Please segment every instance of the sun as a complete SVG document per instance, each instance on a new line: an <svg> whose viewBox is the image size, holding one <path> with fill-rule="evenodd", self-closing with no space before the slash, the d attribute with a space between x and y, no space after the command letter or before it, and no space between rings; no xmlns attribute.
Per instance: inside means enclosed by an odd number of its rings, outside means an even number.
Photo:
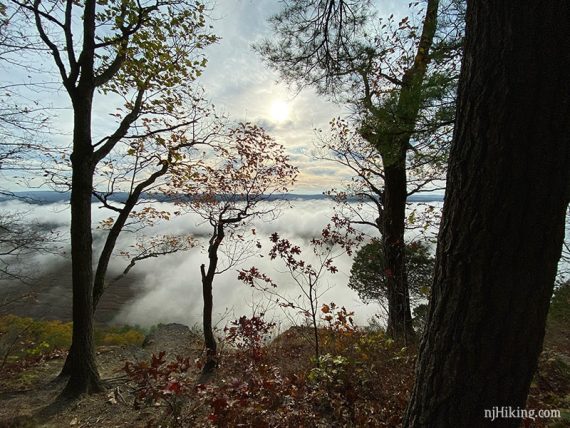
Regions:
<svg viewBox="0 0 570 428"><path fill-rule="evenodd" d="M284 101L277 100L272 102L271 109L271 115L272 119L276 122L284 122L289 116L289 104Z"/></svg>

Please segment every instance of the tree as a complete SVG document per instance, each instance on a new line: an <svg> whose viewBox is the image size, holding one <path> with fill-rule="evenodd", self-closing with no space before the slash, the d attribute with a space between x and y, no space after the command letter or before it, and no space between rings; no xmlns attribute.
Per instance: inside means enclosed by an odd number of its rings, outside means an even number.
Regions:
<svg viewBox="0 0 570 428"><path fill-rule="evenodd" d="M381 213L379 222L384 248L385 270L389 271L389 306L388 331L392 336L405 338L414 336L411 318L404 250L405 210L408 191L406 162L410 152L414 152L415 134L422 130L432 130L452 124L450 105L455 79L454 69L460 44L461 27L442 26L444 31L436 33L440 8L439 0L428 0L421 24L417 28L407 16L396 25L391 16L385 23L380 22L381 32L368 37L369 31L374 32L366 18L369 2L358 2L323 0L300 0L292 3L273 19L274 29L279 36L276 42L266 42L258 48L271 66L277 69L287 81L297 80L315 86L322 92L350 99L357 114L357 128L360 134L377 152L381 158L382 187L378 191ZM459 3L446 1L446 9Z"/></svg>
<svg viewBox="0 0 570 428"><path fill-rule="evenodd" d="M276 303L285 308L290 308L301 312L311 326L314 343L316 365L320 364L319 316L321 311L319 304L321 296L328 290L323 290L323 283L327 274L337 274L336 260L346 254L351 256L355 248L359 246L363 239L363 235L357 231L344 219L333 217L331 222L322 229L320 236L313 237L310 241L311 251L308 256L304 256L301 247L275 233L270 236L271 248L268 254L271 260L280 259L290 277L301 292L299 299L294 299L276 291L277 285L269 276L262 272L255 266L248 269L243 269L239 271L238 279L250 286L258 289L276 298Z"/></svg>
<svg viewBox="0 0 570 428"><path fill-rule="evenodd" d="M181 190L168 185L172 182L181 187L183 181L191 182L192 178L186 174L198 157L197 147L206 146L221 132L221 123L210 108L203 107L202 99L188 92L187 97L194 104L179 106L183 110L173 109L170 115L163 115L150 121L144 121L144 134L140 136L129 136L122 150L115 159L109 158L104 161L100 179L102 190L94 189L93 194L100 202L103 207L117 214L115 218L111 217L103 222L102 227L109 230L98 260L94 278L93 297L93 308L95 309L107 286L106 277L110 261L120 234L130 226L133 231L140 232L143 228L154 225L157 221L170 219L170 213L158 210L141 199L142 194L150 192L156 194L169 195ZM193 245L192 237L167 235L145 238L141 236L133 246L135 253L125 251L121 253L131 260L123 274L127 273L137 262L148 258L190 249ZM160 128L172 131L167 134L154 132L151 124L161 123ZM128 189L118 201L115 197L119 189ZM178 127L172 123L172 119L177 122L184 117L184 126Z"/></svg>
<svg viewBox="0 0 570 428"><path fill-rule="evenodd" d="M146 192L165 194L177 191L166 187L170 174L180 173L179 164L186 165L192 162L191 158L198 146L205 145L219 132L219 124L217 118L212 121L208 119L213 113L201 105L201 99L188 96L196 104L180 106L184 111L173 109L172 114L153 119L152 124L161 123L161 129L171 130L166 136L163 132L155 133L151 127L149 121L142 121L146 134L126 137L126 142L119 142L113 154L103 161L101 171L94 186L93 195L101 204L100 208L108 209L116 215L101 222L100 228L108 230L101 252L98 257L93 282L93 313L97 308L98 304L105 291L113 281L107 281L108 268L120 235L127 230L138 234L136 242L132 245L130 250L123 250L118 254L129 259L130 263L115 280L125 275L141 260L191 249L195 243L192 237L185 235L173 235L151 236L142 235L142 229L154 226L157 221L170 219L170 213L156 209L145 200L140 200ZM71 363L75 351L73 345L69 352L60 376L64 377L71 374ZM172 117L177 121L183 118L191 126L188 130L185 126L178 128L171 124ZM128 189L118 198L117 192L122 189ZM65 177L59 177L60 182L65 182Z"/></svg>
<svg viewBox="0 0 570 428"><path fill-rule="evenodd" d="M186 183L189 198L178 202L201 216L213 229L207 244L208 264L202 264L200 268L204 306L203 311L203 328L207 360L203 368L203 375L213 372L217 365L217 345L213 332L212 318L213 304L213 285L215 277L243 260L246 250L241 246L226 255L225 265L222 269L219 262L221 246L229 240L239 244L245 240L245 228L251 220L275 217L278 213L278 207L274 201L270 204L265 203L276 193L285 193L294 182L297 174L297 168L290 164L283 146L279 145L260 127L245 123L229 131L228 142L212 146L214 153L199 166L179 165L182 169L187 170L192 180L184 183L175 183L183 174L174 177L174 188L181 188Z"/></svg>
<svg viewBox="0 0 570 428"><path fill-rule="evenodd" d="M351 289L355 290L363 301L375 301L385 308L388 293L387 286L387 273L381 269L385 264L382 259L383 255L382 243L377 239L373 239L368 243L362 246L355 254L348 285ZM411 301L419 301L427 299L433 278L433 264L434 260L429 251L429 247L419 242L413 242L406 245L406 260Z"/></svg>
<svg viewBox="0 0 570 428"><path fill-rule="evenodd" d="M385 177L382 157L378 155L378 150L361 136L347 120L335 119L331 122L331 135L322 137L318 158L335 162L349 169L353 175L341 189L333 189L326 192L336 202L335 211L354 225L363 225L371 227L378 232L380 239L384 236L385 217L384 202ZM431 230L437 227L440 219L439 212L433 204L426 203L410 202L409 198L422 192L439 190L445 175L448 148L449 126L434 125L423 130L415 130L413 150L407 155L406 166L407 183L406 208L412 209L403 219L405 230L414 230L425 236L426 241L434 239ZM414 282L408 277L418 275L408 268L420 268L416 265L412 267L406 260L406 288L402 290L405 309L403 313L395 311L393 292L387 286L387 276L394 272L388 263L384 254L384 242L382 240L372 247L380 253L373 260L379 264L374 270L380 275L376 280L370 279L370 283L381 287L376 291L384 297L387 303L388 325L397 322L396 314L400 313L403 317L402 322L406 325L412 322L410 306L410 292ZM411 253L404 250L404 261ZM408 339L410 331L402 336ZM387 329L393 335L394 328Z"/></svg>
<svg viewBox="0 0 570 428"><path fill-rule="evenodd" d="M567 75L570 63L567 47L570 43L570 8L565 0L524 3L468 1L465 49L458 95L455 131L450 156L446 195L436 257L435 277L426 332L421 342L415 386L403 425L407 427L518 427L521 418L500 418L492 422L485 414L498 407L523 409L542 345L547 314L564 236L565 215L570 196L570 104L568 100L570 85Z"/></svg>
<svg viewBox="0 0 570 428"><path fill-rule="evenodd" d="M162 122L152 120L162 114L172 117L172 112L183 105L183 96L188 91L176 91L188 85L200 74L206 60L195 52L216 39L205 30L204 5L190 0L101 2L89 0L80 3L73 1L11 0L11 4L28 17L53 60L62 84L70 98L73 109L73 140L71 157L71 242L73 297L73 333L69 380L62 395L69 396L98 391L102 388L94 357L93 332L93 287L91 201L95 171L99 163L109 155L121 140L130 135L151 136L187 125L184 119L174 121L168 129L161 128ZM96 95L117 96L125 100L124 107L116 113L117 126L110 134L95 142L92 130L93 103ZM151 131L140 135L137 123L146 114Z"/></svg>

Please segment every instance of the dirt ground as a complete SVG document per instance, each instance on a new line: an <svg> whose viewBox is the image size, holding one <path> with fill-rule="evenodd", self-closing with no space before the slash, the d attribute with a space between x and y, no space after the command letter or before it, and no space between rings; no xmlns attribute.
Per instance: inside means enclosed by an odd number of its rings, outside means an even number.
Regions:
<svg viewBox="0 0 570 428"><path fill-rule="evenodd" d="M132 387L128 384L126 375L122 369L126 361L141 361L148 360L152 354L162 350L167 350L168 356L183 355L195 359L200 357L202 352L201 338L192 333L186 326L175 324L162 325L148 336L141 347L108 346L97 348L97 361L101 376L107 387L107 392L84 397L70 405L61 406L53 402L65 386L65 381L56 379L64 363L64 356L43 362L19 373L10 374L0 380L0 427L94 427L146 427L154 414L162 410L152 408L137 410L133 407L134 397ZM196 378L200 375L196 369Z"/></svg>
<svg viewBox="0 0 570 428"><path fill-rule="evenodd" d="M101 376L108 388L105 392L84 397L72 403L59 404L55 401L66 382L55 380L64 363L64 354L16 372L2 373L0 380L0 427L151 427L164 426L165 407L151 406L138 409L134 407L136 391L123 370L126 361L149 361L153 353L167 351L167 360L173 360L177 354L197 362L203 355L203 345L201 336L190 331L188 327L178 324L160 325L144 339L142 346L110 346L97 348L97 360ZM549 408L568 409L570 405L570 354L565 346L568 340L567 333L547 336L546 349L540 358L539 369L531 386L527 408ZM302 373L302 361L308 361L312 350L292 328L274 340L268 347L274 348L274 362L285 373ZM525 427L539 427L560 428L568 426L570 419L567 414L563 419L526 424ZM186 408L199 417L195 419L207 421L208 410L198 401L185 403ZM243 362L236 361L230 373L221 368L213 382L223 382L222 378L229 378L242 368ZM199 370L197 366L191 368L188 375L192 383L201 381ZM220 353L231 355L231 351L221 348Z"/></svg>

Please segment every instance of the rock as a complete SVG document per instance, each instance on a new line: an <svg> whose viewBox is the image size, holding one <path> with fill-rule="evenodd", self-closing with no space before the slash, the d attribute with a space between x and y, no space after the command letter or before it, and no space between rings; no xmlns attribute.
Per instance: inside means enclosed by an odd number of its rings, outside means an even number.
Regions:
<svg viewBox="0 0 570 428"><path fill-rule="evenodd" d="M162 351L166 351L170 355L186 355L195 352L203 347L203 342L201 337L190 330L188 326L171 322L170 324L160 324L147 335L144 340L142 346L145 349L155 353Z"/></svg>

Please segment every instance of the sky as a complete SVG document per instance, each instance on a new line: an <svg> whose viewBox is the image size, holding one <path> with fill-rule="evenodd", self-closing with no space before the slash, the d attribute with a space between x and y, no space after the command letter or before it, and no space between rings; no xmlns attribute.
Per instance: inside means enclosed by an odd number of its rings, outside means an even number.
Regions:
<svg viewBox="0 0 570 428"><path fill-rule="evenodd" d="M207 96L211 97L217 108L228 113L233 119L251 121L262 124L278 142L285 146L293 162L300 170L299 179L293 191L297 193L320 193L334 187L350 176L347 170L334 163L314 159L311 155L316 138L316 129L326 130L331 119L349 113L343 106L336 105L322 96L317 96L311 88L307 88L298 93L278 81L278 75L264 64L260 55L253 50L252 44L272 35L268 18L280 11L283 3L277 0L219 0L214 9L214 34L221 36L221 41L207 50L208 64L203 80ZM379 14L404 14L407 6L406 1L378 0Z"/></svg>
<svg viewBox="0 0 570 428"><path fill-rule="evenodd" d="M276 140L285 146L293 162L301 172L293 193L320 193L337 185L349 176L337 165L312 159L311 152L315 137L315 129L326 129L331 118L347 113L342 108L306 89L298 93L279 83L277 74L267 68L260 57L252 48L252 44L272 34L267 19L280 10L282 3L277 0L219 0L212 13L214 32L222 39L206 51L209 62L200 82L204 86L206 95L221 113L226 113L233 121L249 121L263 125ZM198 249L190 254L181 254L143 264L136 270L142 275L140 299L120 314L120 321L138 324L175 321L193 324L200 316L200 302L186 299L182 305L169 305L188 292L191 280L197 278L197 268L204 258L204 253ZM329 203L311 201L288 212L270 225L259 225L264 236L277 229L292 239L303 240L326 224L333 209ZM37 90L35 94L42 102L48 104L57 118L57 132L49 136L56 144L68 144L70 139L72 116L67 95L56 83L44 90ZM323 301L335 301L357 311L359 323L363 323L377 311L377 307L365 305L346 287L350 266L350 258L341 259L340 273L332 281L335 286ZM216 300L219 308L233 307L238 315L245 312L251 302L251 294L238 290L233 273L222 277L216 291ZM35 209L33 214L38 220L58 225L63 232L68 229L69 214L67 206ZM376 0L380 16L394 13L396 17L404 15L409 2L403 1ZM103 131L112 111L104 101L95 104L94 125L96 131ZM186 219L169 223L167 232L193 232L197 226L196 220ZM20 82L29 78L5 66L0 68L0 82ZM50 62L48 58L35 65L40 69L50 68ZM93 208L95 224L103 211ZM266 260L256 260L259 264L271 271ZM57 82L57 74L50 79Z"/></svg>
<svg viewBox="0 0 570 428"><path fill-rule="evenodd" d="M218 44L209 48L206 54L209 60L203 81L206 91L206 96L211 97L217 108L226 113L234 120L251 121L263 125L266 129L277 141L285 146L293 162L300 170L299 179L294 191L300 193L319 193L328 188L331 182L339 180L343 175L337 166L323 162L314 162L310 154L315 135L315 128L325 128L330 119L343 113L341 108L316 95L310 89L297 94L278 81L278 76L264 65L261 58L252 48L252 44L271 33L266 19L279 10L280 4L275 1L226 0L219 2L214 11L215 15L219 14L219 18L214 20L214 33L222 37Z"/></svg>
<svg viewBox="0 0 570 428"><path fill-rule="evenodd" d="M326 129L331 118L348 113L343 108L307 89L299 93L278 82L278 75L266 67L261 58L252 48L252 44L272 34L267 19L280 10L282 3L276 0L219 0L212 13L213 32L222 39L206 50L208 65L199 82L205 89L205 96L215 105L218 112L226 114L233 121L249 121L263 126L287 151L300 173L296 186L291 190L296 193L316 194L338 186L342 180L350 178L337 164L314 160L311 155L317 129ZM198 287L198 267L205 257L204 252L198 248L190 253L179 254L142 264L135 268L140 278L140 294L135 302L118 315L118 321L146 325L158 322L181 322L192 325L199 320L201 309L200 299L192 299L191 287ZM324 227L332 213L331 202L309 201L286 212L275 223L258 225L263 238L276 230L295 241L305 242ZM378 311L377 305L364 305L356 294L346 287L351 264L350 256L339 259L339 274L327 280L332 288L323 298L323 302L334 301L358 312L357 321L363 324ZM72 128L72 113L66 93L55 83L33 94L44 104L48 104L57 118L57 131L47 137L55 144L69 145ZM253 301L259 301L249 292L243 292L243 284L236 283L235 270L220 277L215 289L217 316L221 317L226 308L232 308L236 315L246 313ZM36 207L31 215L39 221L56 225L63 233L67 233L69 217L68 206ZM109 113L113 112L108 99L101 100L94 105L93 125L95 133L104 134L109 122ZM195 233L200 226L196 219L185 218L167 224L163 232L184 232ZM276 266L271 266L267 259L256 259L255 263L280 278L292 294L297 293ZM408 6L404 1L379 1L383 13L396 13ZM15 74L14 70L4 67L0 72L0 81L25 81L28 77ZM93 207L94 223L109 214ZM38 69L50 69L50 57L37 64ZM48 258L37 261L39 266L48 266L54 260ZM44 80L57 82L57 75L53 74ZM124 266L124 260L115 260L116 266ZM122 242L122 248L128 247L128 242Z"/></svg>
<svg viewBox="0 0 570 428"><path fill-rule="evenodd" d="M214 33L222 40L206 49L208 65L198 83L205 88L205 97L215 105L217 111L226 115L234 122L247 121L263 126L280 144L284 145L294 165L298 167L300 172L297 182L292 191L296 193L315 194L339 186L340 182L349 178L348 171L333 163L314 159L311 154L316 138L316 129L327 130L330 119L349 113L344 108L316 95L312 88L305 89L299 93L278 82L278 75L267 67L252 47L254 43L272 35L268 19L282 8L283 4L280 0L218 0L209 14ZM49 84L26 89L24 96L49 108L49 112L54 118L53 134L44 137L49 144L68 145L71 140L72 124L72 113L68 96L61 86L51 58L29 59L33 67L43 73L28 70L25 74L22 70L0 62L0 83L19 83L29 81L49 82ZM95 103L93 115L93 126L94 134L108 135L109 131L109 114L114 112L114 101L118 101L115 105L122 104L118 99L98 97ZM393 13L397 16L405 13L407 5L405 1L377 0L379 15ZM2 186L13 190L26 190L20 186L10 183Z"/></svg>

